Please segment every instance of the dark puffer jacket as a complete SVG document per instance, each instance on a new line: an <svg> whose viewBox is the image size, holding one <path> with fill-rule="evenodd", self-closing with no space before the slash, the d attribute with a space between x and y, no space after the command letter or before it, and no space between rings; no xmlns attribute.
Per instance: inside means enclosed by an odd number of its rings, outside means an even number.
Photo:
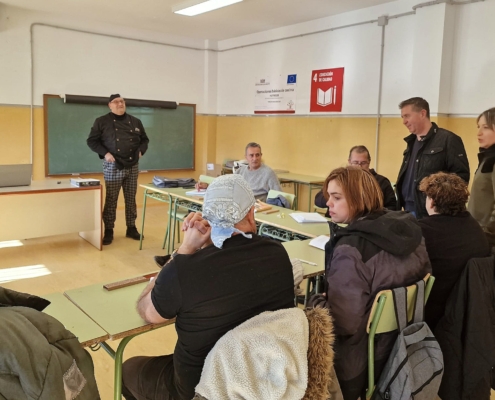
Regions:
<svg viewBox="0 0 495 400"><path fill-rule="evenodd" d="M396 188L398 200L398 210L403 209L405 202L402 193L402 187L408 166L412 162L414 162L414 172L413 176L414 186L414 200L416 215L418 219L428 216L425 206L425 198L419 189L419 185L422 179L434 173L440 172L455 173L469 184L470 173L469 164L464 146L461 138L455 134L447 130L440 128L433 122L430 130L421 142L421 147L418 152L416 161L410 159L414 142L417 138L416 134L411 134L405 138L407 146L397 180Z"/></svg>
<svg viewBox="0 0 495 400"><path fill-rule="evenodd" d="M330 227L332 235L325 248L326 260L326 287L327 298L314 299L313 305L324 305L329 308L333 318L336 337L335 349L336 353L335 368L340 383L344 391L346 381L352 381L367 369L367 339L366 326L375 296L379 291L413 284L432 271L420 228L415 218L404 212L383 210L366 216L355 221L344 228L332 223ZM397 333L379 335L375 345L375 359L379 361L387 358L391 350Z"/></svg>

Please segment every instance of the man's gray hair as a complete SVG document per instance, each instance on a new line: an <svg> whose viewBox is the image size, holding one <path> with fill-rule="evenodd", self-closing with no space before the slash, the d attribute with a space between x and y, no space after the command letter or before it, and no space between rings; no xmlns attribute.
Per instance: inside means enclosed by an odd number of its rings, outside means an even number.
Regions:
<svg viewBox="0 0 495 400"><path fill-rule="evenodd" d="M248 143L245 149L245 155L247 152L248 148L259 148L260 150L260 154L262 151L261 152L261 147L258 143L254 142L249 142L251 143Z"/></svg>

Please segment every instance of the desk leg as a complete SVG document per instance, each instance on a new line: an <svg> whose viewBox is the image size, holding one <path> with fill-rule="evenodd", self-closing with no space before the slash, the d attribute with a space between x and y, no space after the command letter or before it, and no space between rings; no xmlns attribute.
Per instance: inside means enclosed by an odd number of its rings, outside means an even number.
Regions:
<svg viewBox="0 0 495 400"><path fill-rule="evenodd" d="M170 254L170 231L171 227L172 209L172 198L169 194L168 196L168 200L169 206L168 215L167 228L166 233L162 247L162 249L165 249L165 245L167 244L167 254Z"/></svg>
<svg viewBox="0 0 495 400"><path fill-rule="evenodd" d="M129 341L140 334L140 333L135 335L126 337L122 339L118 347L116 353L106 342L102 342L101 345L108 354L115 360L114 381L114 400L122 400L122 372L123 356L124 350Z"/></svg>
<svg viewBox="0 0 495 400"><path fill-rule="evenodd" d="M147 195L147 189L145 189L144 194L143 206L142 217L142 222L140 239L139 250L143 249L142 248L142 243L144 235L144 231L145 215L146 211Z"/></svg>
<svg viewBox="0 0 495 400"><path fill-rule="evenodd" d="M306 284L306 291L304 301L304 308L308 307L307 306L307 303L309 298L310 290L311 278L306 278L307 283Z"/></svg>
<svg viewBox="0 0 495 400"><path fill-rule="evenodd" d="M293 182L294 188L295 199L294 204L294 210L298 211L299 197L299 183L295 182Z"/></svg>
<svg viewBox="0 0 495 400"><path fill-rule="evenodd" d="M171 238L172 239L171 244L172 247L171 252L169 247L169 253L170 255L173 250L174 252L175 238L177 222L176 218L177 206L177 196L174 200L174 206L173 217L173 221L172 218L172 213L170 216L171 222L173 226Z"/></svg>

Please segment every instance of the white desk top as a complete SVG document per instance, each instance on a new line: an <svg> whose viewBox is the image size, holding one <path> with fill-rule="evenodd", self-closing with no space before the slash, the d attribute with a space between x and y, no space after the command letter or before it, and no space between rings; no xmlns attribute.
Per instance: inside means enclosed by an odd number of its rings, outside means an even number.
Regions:
<svg viewBox="0 0 495 400"><path fill-rule="evenodd" d="M101 185L97 186L79 187L72 186L70 183L70 179L64 178L66 179L48 179L36 181L32 181L31 186L6 187L0 188L0 195L5 194L22 194L37 193L57 191L87 190L101 189Z"/></svg>

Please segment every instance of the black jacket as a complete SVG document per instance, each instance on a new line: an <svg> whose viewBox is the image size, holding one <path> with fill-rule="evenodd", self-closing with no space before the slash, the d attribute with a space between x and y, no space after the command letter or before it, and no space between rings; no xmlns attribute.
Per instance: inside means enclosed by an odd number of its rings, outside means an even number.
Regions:
<svg viewBox="0 0 495 400"><path fill-rule="evenodd" d="M142 123L139 119L127 113L120 118L112 113L109 113L96 119L90 132L87 143L91 150L97 153L102 160L106 153L110 152L115 157L117 169L121 169L131 167L139 162L139 152L144 155L148 147L149 140ZM129 126L129 130L118 130L114 127L118 119L121 123L125 121Z"/></svg>
<svg viewBox="0 0 495 400"><path fill-rule="evenodd" d="M434 331L435 336L440 344L444 358L444 373L439 393L440 398L451 400L490 400L490 388L494 388L495 346L495 297L494 260L492 256L484 258L471 259L461 275L448 300L445 315L440 321Z"/></svg>
<svg viewBox="0 0 495 400"><path fill-rule="evenodd" d="M422 141L422 145L418 152L417 160L409 160L414 142L417 138L416 134L411 134L403 139L407 142L407 147L403 154L403 160L398 177L396 187L398 202L398 210L402 209L405 203L402 194L402 186L406 171L408 166L411 161L415 161L413 180L415 187L414 199L416 211L416 217L419 219L428 215L425 206L425 197L419 190L419 185L422 179L434 173L441 172L446 172L455 173L468 183L470 176L469 165L466 152L461 138L452 132L438 127L434 122L431 129L424 137Z"/></svg>
<svg viewBox="0 0 495 400"><path fill-rule="evenodd" d="M370 169L370 173L374 176L378 183L382 191L383 195L383 199L384 207L390 210L396 210L397 205L397 201L395 193L389 180L385 177L376 173L375 169ZM315 197L314 204L318 207L327 209L325 216L329 217L328 207L326 205L327 200L325 199L324 192L327 188L322 188Z"/></svg>

